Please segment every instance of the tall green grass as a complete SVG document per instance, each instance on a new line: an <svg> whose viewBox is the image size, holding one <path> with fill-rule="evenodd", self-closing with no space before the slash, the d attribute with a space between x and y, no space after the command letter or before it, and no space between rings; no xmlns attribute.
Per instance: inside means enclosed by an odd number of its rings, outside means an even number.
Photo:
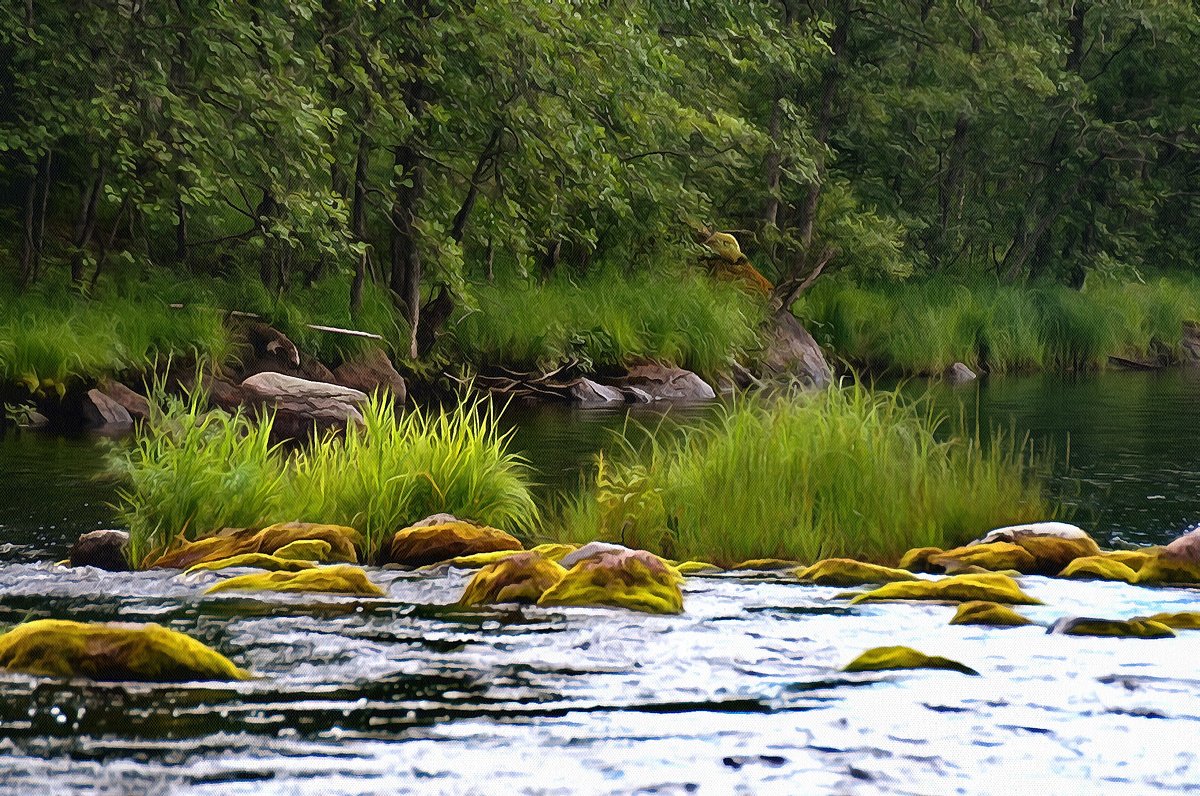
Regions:
<svg viewBox="0 0 1200 796"><path fill-rule="evenodd" d="M294 520L350 525L363 534L366 557L373 558L390 533L433 513L446 512L521 533L536 527L539 512L531 499L525 462L508 450L508 436L500 431L496 411L479 401L463 401L449 411L416 411L397 417L392 402L377 398L364 408L364 426L349 429L344 437L323 437L295 450L269 446L273 420L252 421L240 413L204 412L204 397L198 392L182 398L157 393L153 418L139 433L131 448L112 455L111 468L128 479L128 486L120 494L119 513L131 533L131 559L139 563L149 551L181 538L196 539L229 527L249 527Z"/></svg>
<svg viewBox="0 0 1200 796"><path fill-rule="evenodd" d="M752 558L776 557L809 562L836 555L890 563L912 546L956 546L995 526L1050 517L1052 513L1025 449L1000 435L980 443L977 438L932 416L920 403L907 403L892 393L877 394L857 386L769 401L746 401L728 409L718 421L666 442L656 442L640 455L630 450L617 460L600 459L593 490L566 506L560 535L571 542L599 538L653 550L669 558L706 560L725 565Z"/></svg>
<svg viewBox="0 0 1200 796"><path fill-rule="evenodd" d="M1200 319L1200 281L1162 278L1145 283L1096 282L1079 291L1057 285L1026 286L983 283L962 284L940 279L903 284L858 286L835 280L820 283L792 308L830 353L858 367L877 372L933 375L957 361L993 372L1041 370L1080 370L1104 368L1110 356L1171 361L1179 359L1182 321Z"/></svg>
<svg viewBox="0 0 1200 796"><path fill-rule="evenodd" d="M636 358L653 358L668 361L704 374L715 374L728 366L730 359L757 346L763 312L762 301L733 284L718 282L698 272L681 269L629 274L611 268L598 270L576 283L560 277L545 284L510 280L475 288L475 308L452 323L452 339L465 360L476 365L500 365L515 369L549 369L575 359L586 369L617 368Z"/></svg>

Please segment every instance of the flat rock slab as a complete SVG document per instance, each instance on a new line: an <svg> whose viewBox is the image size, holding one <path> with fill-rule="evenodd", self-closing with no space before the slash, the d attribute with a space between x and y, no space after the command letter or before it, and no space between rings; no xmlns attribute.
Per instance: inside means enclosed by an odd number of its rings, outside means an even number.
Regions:
<svg viewBox="0 0 1200 796"><path fill-rule="evenodd" d="M621 390L629 389L639 391L654 400L691 401L708 401L717 398L714 389L696 374L690 371L675 367L655 364L646 364L630 367L627 376L615 381Z"/></svg>
<svg viewBox="0 0 1200 796"><path fill-rule="evenodd" d="M82 404L82 412L85 423L88 427L104 429L117 429L131 427L134 419L126 408L98 389L92 389L87 392Z"/></svg>
<svg viewBox="0 0 1200 796"><path fill-rule="evenodd" d="M368 400L367 395L361 391L329 383L312 381L274 372L263 372L250 377L242 382L241 387L247 402L253 405L276 410L275 431L277 435L292 437L302 436L316 428L318 432L332 428L343 427L349 423L360 424L364 421L358 408Z"/></svg>

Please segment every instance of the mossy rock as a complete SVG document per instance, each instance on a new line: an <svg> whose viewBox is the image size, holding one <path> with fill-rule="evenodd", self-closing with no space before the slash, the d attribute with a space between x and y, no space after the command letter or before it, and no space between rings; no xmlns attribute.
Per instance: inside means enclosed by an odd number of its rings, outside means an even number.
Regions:
<svg viewBox="0 0 1200 796"><path fill-rule="evenodd" d="M1139 585L1191 585L1200 584L1200 563L1173 557L1160 553L1148 558L1137 572L1137 577L1135 582Z"/></svg>
<svg viewBox="0 0 1200 796"><path fill-rule="evenodd" d="M448 566L460 569L476 569L505 560L507 558L533 551L511 550L504 550L484 553L479 553L457 557L424 566L418 569L425 570Z"/></svg>
<svg viewBox="0 0 1200 796"><path fill-rule="evenodd" d="M553 586L544 592L538 603L543 606L612 606L650 613L665 614L682 613L683 601L680 585L684 579L676 570L661 559L645 551L637 550L618 551L601 553L578 562Z"/></svg>
<svg viewBox="0 0 1200 796"><path fill-rule="evenodd" d="M685 561L683 562L672 562L672 566L682 575L687 576L693 576L718 573L724 571L720 568L710 563L699 561Z"/></svg>
<svg viewBox="0 0 1200 796"><path fill-rule="evenodd" d="M1057 577L1076 579L1095 579L1113 581L1119 581L1131 584L1136 582L1139 573L1123 563L1103 555L1079 558L1072 561L1059 573Z"/></svg>
<svg viewBox="0 0 1200 796"><path fill-rule="evenodd" d="M251 676L219 653L187 635L155 624L137 625L107 625L48 619L42 619L19 625L0 636L0 667L16 672L47 677L84 678L100 681L176 682L246 680Z"/></svg>
<svg viewBox="0 0 1200 796"><path fill-rule="evenodd" d="M928 559L930 565L940 567L948 574L954 574L970 567L978 567L986 571L1015 570L1021 572L1030 572L1036 568L1036 559L1020 545L1006 542L970 545L952 549Z"/></svg>
<svg viewBox="0 0 1200 796"><path fill-rule="evenodd" d="M298 572L276 572L248 574L234 577L214 585L207 590L206 594L235 590L287 592L314 592L372 597L385 597L385 592L370 580L362 569L352 566L340 565L310 569Z"/></svg>
<svg viewBox="0 0 1200 796"><path fill-rule="evenodd" d="M888 646L868 649L844 667L843 671L850 672L926 669L949 670L971 675L979 675L977 671L961 663L944 657L927 655L907 646Z"/></svg>
<svg viewBox="0 0 1200 796"><path fill-rule="evenodd" d="M1178 612L1176 613L1162 613L1140 618L1164 625L1174 630L1187 629L1187 630L1200 629L1200 612Z"/></svg>
<svg viewBox="0 0 1200 796"><path fill-rule="evenodd" d="M414 526L397 531L387 549L387 561L404 566L419 567L469 555L502 551L519 551L523 549L522 543L510 534L496 528L455 520L428 525Z"/></svg>
<svg viewBox="0 0 1200 796"><path fill-rule="evenodd" d="M258 553L247 553L215 561L207 561L196 565L186 570L188 574L200 571L214 571L236 567L249 567L272 571L295 572L315 568L316 564L311 561L290 559Z"/></svg>
<svg viewBox="0 0 1200 796"><path fill-rule="evenodd" d="M737 570L774 571L795 569L801 563L797 561L772 558L766 558L762 559L753 559L740 562L729 569Z"/></svg>
<svg viewBox="0 0 1200 796"><path fill-rule="evenodd" d="M820 561L808 567L797 569L795 574L800 580L818 585L839 586L851 586L874 583L883 583L919 580L911 572L843 558L834 558Z"/></svg>
<svg viewBox="0 0 1200 796"><path fill-rule="evenodd" d="M473 576L459 602L463 605L474 606L499 603L537 603L545 591L555 585L567 574L567 570L556 562L538 553L530 551L513 554L495 563L488 564Z"/></svg>
<svg viewBox="0 0 1200 796"><path fill-rule="evenodd" d="M1161 548L1148 548L1139 550L1128 550L1106 551L1102 554L1104 558L1122 563L1136 572L1140 571L1144 564L1161 552Z"/></svg>
<svg viewBox="0 0 1200 796"><path fill-rule="evenodd" d="M1046 536L1029 535L1016 537L1015 542L1032 555L1037 563L1029 570L1021 569L1029 574L1036 574L1052 576L1060 572L1072 561L1076 559L1102 555L1100 548L1090 537L1072 538L1064 538L1056 536Z"/></svg>
<svg viewBox="0 0 1200 796"><path fill-rule="evenodd" d="M1151 639L1175 637L1174 631L1168 625L1149 619L1118 620L1081 617L1064 617L1054 623L1047 632L1064 635Z"/></svg>
<svg viewBox="0 0 1200 796"><path fill-rule="evenodd" d="M331 561L354 563L358 561L355 546L360 537L355 529L344 526L291 522L273 525L262 529L242 529L230 530L192 542L180 541L149 562L144 568L164 568L187 569L197 564L231 558L235 556L252 553L273 554L297 541L323 541L329 545L330 551L325 558Z"/></svg>
<svg viewBox="0 0 1200 796"><path fill-rule="evenodd" d="M870 601L895 600L927 600L951 602L985 601L1008 604L1039 605L1040 601L1024 593L1011 577L997 573L950 576L936 581L897 582L886 584L876 589L853 597L852 604Z"/></svg>
<svg viewBox="0 0 1200 796"><path fill-rule="evenodd" d="M954 616L950 621L950 625L976 625L1006 627L1024 626L1034 624L1028 619L1007 606L987 601L971 601L959 604Z"/></svg>
<svg viewBox="0 0 1200 796"><path fill-rule="evenodd" d="M914 573L929 574L940 574L942 569L931 564L930 559L946 552L940 547L922 547L909 550L902 556L897 567Z"/></svg>
<svg viewBox="0 0 1200 796"><path fill-rule="evenodd" d="M565 556L579 549L578 545L559 543L543 543L531 548L531 552L536 552L553 561L560 562Z"/></svg>
<svg viewBox="0 0 1200 796"><path fill-rule="evenodd" d="M275 551L274 556L278 558L320 563L333 562L333 551L332 546L328 541L317 539L302 539L286 544Z"/></svg>

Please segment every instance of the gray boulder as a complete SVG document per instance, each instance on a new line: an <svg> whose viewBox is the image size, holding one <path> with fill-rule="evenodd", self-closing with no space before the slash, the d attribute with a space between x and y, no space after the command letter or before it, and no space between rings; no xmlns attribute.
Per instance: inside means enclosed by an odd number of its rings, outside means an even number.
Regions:
<svg viewBox="0 0 1200 796"><path fill-rule="evenodd" d="M241 390L247 403L264 410L275 410L274 435L278 438L290 438L301 437L313 432L319 433L332 429L343 429L348 423L361 424L364 420L358 408L368 400L366 394L360 391L334 384L307 380L275 372L262 372L242 381Z"/></svg>
<svg viewBox="0 0 1200 796"><path fill-rule="evenodd" d="M1182 352L1183 363L1190 366L1200 366L1200 322L1194 321L1185 321L1182 325L1182 338L1181 342Z"/></svg>
<svg viewBox="0 0 1200 796"><path fill-rule="evenodd" d="M580 378L570 384L567 389L567 393L571 400L582 405L593 405L619 403L624 403L626 398L622 391L616 388L598 383L588 378Z"/></svg>
<svg viewBox="0 0 1200 796"><path fill-rule="evenodd" d="M977 376L968 366L961 362L956 362L945 370L943 376L946 382L952 385L959 385L968 383L975 380Z"/></svg>
<svg viewBox="0 0 1200 796"><path fill-rule="evenodd" d="M790 312L782 311L777 313L771 326L762 365L764 379L795 379L808 386L822 388L829 386L833 379L833 373L820 347L812 336Z"/></svg>
<svg viewBox="0 0 1200 796"><path fill-rule="evenodd" d="M81 535L71 548L68 556L71 567L90 566L113 572L131 571L131 567L127 557L127 551L130 538L128 532L117 530L98 530Z"/></svg>
<svg viewBox="0 0 1200 796"><path fill-rule="evenodd" d="M106 379L99 384L97 388L104 395L122 406L134 420L147 420L150 415L150 405L147 399L122 383Z"/></svg>
<svg viewBox="0 0 1200 796"><path fill-rule="evenodd" d="M654 400L689 401L707 401L716 399L716 394L712 387L693 372L672 366L653 364L642 364L630 368L626 376L615 381L621 391L637 389Z"/></svg>
<svg viewBox="0 0 1200 796"><path fill-rule="evenodd" d="M83 399L81 410L85 424L90 428L112 430L121 430L132 426L133 419L129 412L119 403L97 389L90 389Z"/></svg>

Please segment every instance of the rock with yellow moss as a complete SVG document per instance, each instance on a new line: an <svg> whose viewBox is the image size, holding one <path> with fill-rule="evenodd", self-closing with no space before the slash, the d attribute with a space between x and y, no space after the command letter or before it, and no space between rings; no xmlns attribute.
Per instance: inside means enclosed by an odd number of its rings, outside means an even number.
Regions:
<svg viewBox="0 0 1200 796"><path fill-rule="evenodd" d="M537 552L554 561L560 562L568 555L580 549L578 545L559 543L543 543L531 548L531 552Z"/></svg>
<svg viewBox="0 0 1200 796"><path fill-rule="evenodd" d="M1162 548L1154 547L1135 550L1126 550L1106 551L1102 554L1104 558L1124 564L1137 573L1145 563L1160 553Z"/></svg>
<svg viewBox="0 0 1200 796"><path fill-rule="evenodd" d="M1189 585L1200 584L1200 563L1170 555L1164 551L1146 559L1137 573L1136 584L1141 585Z"/></svg>
<svg viewBox="0 0 1200 796"><path fill-rule="evenodd" d="M1174 637L1175 633L1169 626L1153 620L1143 619L1119 620L1083 617L1063 617L1055 622L1047 632L1062 635L1153 639Z"/></svg>
<svg viewBox="0 0 1200 796"><path fill-rule="evenodd" d="M1018 613L1008 606L988 601L972 601L959 604L954 616L949 623L953 625L976 625L1006 627L1024 626L1033 624L1030 620Z"/></svg>
<svg viewBox="0 0 1200 796"><path fill-rule="evenodd" d="M43 619L19 625L0 636L0 668L32 675L65 678L84 678L101 681L176 682L245 680L251 676L219 653L187 635L155 624L136 625L83 623L63 620Z"/></svg>
<svg viewBox="0 0 1200 796"><path fill-rule="evenodd" d="M499 603L537 603L544 593L556 584L567 574L567 569L538 553L530 551L517 553L483 567L468 584L459 602L463 605L475 606Z"/></svg>
<svg viewBox="0 0 1200 796"><path fill-rule="evenodd" d="M1136 571L1119 561L1103 555L1078 558L1069 563L1058 575L1058 577L1076 579L1094 579L1125 582L1131 584L1136 582L1138 575Z"/></svg>
<svg viewBox="0 0 1200 796"><path fill-rule="evenodd" d="M272 525L262 529L242 529L230 530L192 542L180 541L147 564L146 568L164 568L187 569L197 564L231 558L235 556L252 553L272 554L298 541L322 541L330 545L326 560L353 563L357 561L355 545L360 536L354 529L344 526L310 523L291 522Z"/></svg>
<svg viewBox="0 0 1200 796"><path fill-rule="evenodd" d="M710 563L701 561L685 561L683 562L672 562L672 566L682 575L687 576L709 575L719 573L723 571L720 567Z"/></svg>
<svg viewBox="0 0 1200 796"><path fill-rule="evenodd" d="M922 547L908 550L900 559L897 567L911 572L925 574L938 574L943 571L941 567L934 566L930 563L931 559L946 552L941 548L935 547Z"/></svg>
<svg viewBox="0 0 1200 796"><path fill-rule="evenodd" d="M502 561L507 558L531 551L515 550L498 551L460 556L417 568L423 570L437 569L446 566L458 569L476 569Z"/></svg>
<svg viewBox="0 0 1200 796"><path fill-rule="evenodd" d="M509 534L501 530L460 520L451 520L427 525L418 524L396 532L386 550L387 562L406 566L419 567L469 555L502 551L518 551L523 549L521 542Z"/></svg>
<svg viewBox="0 0 1200 796"><path fill-rule="evenodd" d="M613 606L650 613L667 614L682 613L683 599L680 586L684 579L675 569L653 554L640 550L626 550L614 552L604 552L579 561L558 582L543 593L538 604L544 606Z"/></svg>
<svg viewBox="0 0 1200 796"><path fill-rule="evenodd" d="M811 566L797 569L795 573L799 580L819 585L836 586L852 586L866 584L919 580L911 572L843 558L835 558L819 561Z"/></svg>
<svg viewBox="0 0 1200 796"><path fill-rule="evenodd" d="M792 570L796 569L800 562L793 560L770 558L764 558L762 559L753 559L740 562L731 567L732 570L771 571Z"/></svg>
<svg viewBox="0 0 1200 796"><path fill-rule="evenodd" d="M1030 568L1019 568L1024 572L1051 576L1062 571L1073 559L1101 555L1102 551L1093 539L1079 527L1067 523L1051 521L999 528L991 531L972 545L980 545L1003 542L1019 545L1034 557L1036 563Z"/></svg>
<svg viewBox="0 0 1200 796"><path fill-rule="evenodd" d="M987 571L1014 570L1021 572L1032 572L1036 567L1036 558L1019 545L1007 542L996 542L986 544L970 545L949 550L928 559L929 564L935 567L939 567L948 574L954 574L970 567L978 567Z"/></svg>
<svg viewBox="0 0 1200 796"><path fill-rule="evenodd" d="M1161 613L1146 617L1140 617L1143 619L1159 623L1175 630L1185 629L1189 630L1200 629L1200 612L1177 612L1175 613Z"/></svg>
<svg viewBox="0 0 1200 796"><path fill-rule="evenodd" d="M271 571L278 571L295 572L315 568L316 564L310 561L283 558L259 553L248 553L221 560L205 562L196 565L187 570L188 574L200 571L216 571L229 568L240 567L256 568Z"/></svg>
<svg viewBox="0 0 1200 796"><path fill-rule="evenodd" d="M273 555L278 558L319 563L325 563L334 561L332 546L329 542L317 539L302 539L287 544L277 549Z"/></svg>
<svg viewBox="0 0 1200 796"><path fill-rule="evenodd" d="M888 646L868 649L844 667L843 671L850 672L926 669L949 670L971 675L979 675L977 671L961 663L944 657L927 655L907 646Z"/></svg>
<svg viewBox="0 0 1200 796"><path fill-rule="evenodd" d="M308 569L297 572L282 571L241 575L215 584L207 590L207 594L235 590L289 592L315 592L370 597L385 597L385 592L370 580L361 568L344 565Z"/></svg>
<svg viewBox="0 0 1200 796"><path fill-rule="evenodd" d="M950 576L936 581L928 580L890 583L868 592L854 596L852 600L853 604L869 601L900 600L927 600L949 602L987 601L1008 604L1038 605L1042 602L1023 592L1015 580L1006 575L995 573Z"/></svg>

